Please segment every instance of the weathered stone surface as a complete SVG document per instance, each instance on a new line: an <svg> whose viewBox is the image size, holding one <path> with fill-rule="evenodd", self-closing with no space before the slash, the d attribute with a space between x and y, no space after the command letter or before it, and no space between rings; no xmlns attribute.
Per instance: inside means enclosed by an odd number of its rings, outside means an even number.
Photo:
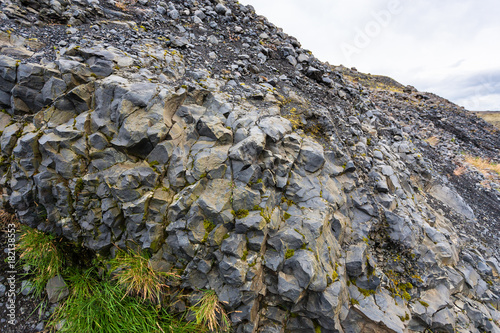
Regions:
<svg viewBox="0 0 500 333"><path fill-rule="evenodd" d="M11 32L0 32L0 53L15 54L28 59L0 56L0 144L0 209L15 210L21 223L61 236L107 257L115 246L151 252L151 266L161 271L182 270L181 280L172 283L188 290L213 289L233 321L231 331L240 332L418 332L426 331L498 332L499 306L498 197L496 173L485 176L459 152L467 152L473 158L498 163L498 131L450 102L379 76L368 76L353 69L321 63L297 41L254 12L253 8L233 1L128 1L125 11L95 0L55 1L14 1L1 2L1 21ZM181 312L198 300L187 299L174 308ZM66 38L60 35L60 28L68 23ZM390 84L390 90L372 89ZM29 31L30 39L19 36Z"/></svg>
<svg viewBox="0 0 500 333"><path fill-rule="evenodd" d="M243 140L239 142L235 145L229 149L229 157L235 160L244 162L246 164L251 164L259 156L263 149L265 145L265 134L261 130L256 127L250 128L250 136Z"/></svg>
<svg viewBox="0 0 500 333"><path fill-rule="evenodd" d="M56 275L56 276L50 279L47 283L46 287L46 291L48 295L49 300L51 303L55 303L60 302L60 301L65 299L69 294L69 290L67 285L64 280L60 275Z"/></svg>
<svg viewBox="0 0 500 333"><path fill-rule="evenodd" d="M260 211L250 211L247 217L239 218L235 219L235 232L238 233L244 234L249 231L256 230L263 230L266 225L266 221L262 215Z"/></svg>
<svg viewBox="0 0 500 333"><path fill-rule="evenodd" d="M444 204L448 205L457 212L463 215L467 218L472 220L476 219L474 213L472 210L463 199L460 195L448 187L440 185L437 185L432 187L429 193L437 199L444 203Z"/></svg>
<svg viewBox="0 0 500 333"><path fill-rule="evenodd" d="M290 133L292 129L290 121L284 118L280 117L267 117L260 120L258 124L259 128L268 136L270 137L273 142L277 142L281 140L285 135Z"/></svg>
<svg viewBox="0 0 500 333"><path fill-rule="evenodd" d="M299 156L299 160L303 163L305 170L309 172L315 172L320 169L323 165L325 160L323 152L323 147L319 144L311 140L303 140Z"/></svg>
<svg viewBox="0 0 500 333"><path fill-rule="evenodd" d="M292 275L297 279L298 283L301 288L307 288L311 282L318 270L317 263L313 253L309 251L305 250L299 250L294 252L293 256L292 256L286 260L283 271L287 274Z"/></svg>
<svg viewBox="0 0 500 333"><path fill-rule="evenodd" d="M0 145L1 151L3 156L8 156L11 154L15 144L17 140L17 134L22 132L22 127L19 123L15 123L5 128L0 138Z"/></svg>
<svg viewBox="0 0 500 333"><path fill-rule="evenodd" d="M359 244L350 246L347 252L346 261L346 266L347 272L350 276L357 277L361 275L365 271L366 267L366 256L367 246L363 242Z"/></svg>
<svg viewBox="0 0 500 333"><path fill-rule="evenodd" d="M304 289L300 287L297 279L292 275L287 275L281 272L280 271L278 278L278 293L283 296L290 301L296 304L299 300Z"/></svg>

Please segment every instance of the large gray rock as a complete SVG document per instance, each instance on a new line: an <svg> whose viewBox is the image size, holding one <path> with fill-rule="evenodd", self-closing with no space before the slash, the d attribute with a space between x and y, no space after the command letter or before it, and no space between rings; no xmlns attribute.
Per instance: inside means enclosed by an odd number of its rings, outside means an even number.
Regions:
<svg viewBox="0 0 500 333"><path fill-rule="evenodd" d="M2 155L7 156L11 154L14 147L17 141L18 137L17 135L22 131L22 127L19 123L15 123L5 128L0 138L0 146Z"/></svg>
<svg viewBox="0 0 500 333"><path fill-rule="evenodd" d="M235 232L238 233L244 234L250 231L254 231L263 230L265 227L267 222L262 215L260 211L250 211L248 215L244 217L235 219Z"/></svg>
<svg viewBox="0 0 500 333"><path fill-rule="evenodd" d="M224 126L221 121L217 118L213 116L211 117L204 116L200 118L197 124L197 128L198 132L201 136L205 136L218 141L222 144L232 144L232 131Z"/></svg>
<svg viewBox="0 0 500 333"><path fill-rule="evenodd" d="M248 188L249 187L238 187L233 190L233 208L235 211L244 210L250 210L254 209L254 207L259 205L261 201L261 197L259 192Z"/></svg>
<svg viewBox="0 0 500 333"><path fill-rule="evenodd" d="M46 289L47 294L50 302L52 303L56 303L61 301L65 299L69 294L69 290L64 280L60 275L56 275L47 282Z"/></svg>
<svg viewBox="0 0 500 333"><path fill-rule="evenodd" d="M312 252L307 250L298 250L294 251L293 255L287 259L286 259L283 271L285 274L292 275L296 278L298 283L301 288L307 288L310 284L313 278L316 274L318 270L316 258Z"/></svg>
<svg viewBox="0 0 500 333"><path fill-rule="evenodd" d="M360 276L365 272L366 266L366 259L367 245L364 243L360 243L358 244L350 246L346 256L346 266L347 272L349 276L356 277Z"/></svg>
<svg viewBox="0 0 500 333"><path fill-rule="evenodd" d="M258 123L258 125L265 134L270 137L273 142L277 142L281 140L284 136L292 131L292 127L290 121L284 118L280 117L266 117L261 119Z"/></svg>
<svg viewBox="0 0 500 333"><path fill-rule="evenodd" d="M300 300L302 293L304 289L300 287L297 279L292 275L287 275L282 272L280 272L278 276L278 292L279 294L295 304Z"/></svg>
<svg viewBox="0 0 500 333"><path fill-rule="evenodd" d="M223 277L225 282L231 285L237 286L241 286L244 282L248 265L237 258L233 256L225 256L222 260L219 265L219 269Z"/></svg>
<svg viewBox="0 0 500 333"><path fill-rule="evenodd" d="M408 218L404 218L390 211L386 210L385 213L385 217L389 225L390 231L390 236L394 241L399 242L408 247L411 247L415 242L417 235L416 231Z"/></svg>
<svg viewBox="0 0 500 333"><path fill-rule="evenodd" d="M305 139L302 144L300 151L299 160L304 165L304 169L309 172L315 172L319 170L323 165L325 161L323 150L323 147L318 143L310 139Z"/></svg>
<svg viewBox="0 0 500 333"><path fill-rule="evenodd" d="M229 150L229 156L231 159L244 162L246 164L252 164L258 157L264 148L266 142L265 139L265 135L258 127L253 127L250 131L250 136L234 145Z"/></svg>
<svg viewBox="0 0 500 333"><path fill-rule="evenodd" d="M438 184L432 187L429 192L431 195L443 203L447 205L460 214L471 220L475 220L476 218L474 212L461 196L450 188L446 186Z"/></svg>

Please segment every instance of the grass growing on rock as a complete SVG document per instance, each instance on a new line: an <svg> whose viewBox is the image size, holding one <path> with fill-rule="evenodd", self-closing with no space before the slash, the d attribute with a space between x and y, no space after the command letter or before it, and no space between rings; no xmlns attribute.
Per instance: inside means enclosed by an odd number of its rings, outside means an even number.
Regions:
<svg viewBox="0 0 500 333"><path fill-rule="evenodd" d="M213 290L207 290L203 292L203 297L190 309L195 313L196 319L196 323L205 329L212 332L225 332L229 330L230 326L230 322L228 317L224 309L221 305L219 301L217 296Z"/></svg>
<svg viewBox="0 0 500 333"><path fill-rule="evenodd" d="M22 227L22 233L18 248L21 253L19 263L33 267L30 276L38 296L42 293L48 280L59 273L68 285L69 293L68 297L60 302L46 324L48 329L64 332L95 332L99 333L130 332L136 333L149 332L220 332L229 330L231 325L228 317L214 291L205 291L199 302L188 308L196 315L196 320L186 321L187 311L175 315L168 312L170 305L180 300L176 293L169 293L168 280L180 278L173 272L161 272L154 269L149 260L149 255L118 249L114 259L104 259L96 257L75 260L75 256L85 256L78 249L61 239L27 227Z"/></svg>
<svg viewBox="0 0 500 333"><path fill-rule="evenodd" d="M34 289L35 296L40 296L44 289L48 280L62 272L64 261L64 257L60 247L58 245L59 242L56 237L25 226L21 226L21 235L18 243L17 248L21 253L19 257L22 263L31 267L31 272L30 274Z"/></svg>
<svg viewBox="0 0 500 333"><path fill-rule="evenodd" d="M110 269L115 280L122 286L126 288L126 295L137 296L143 299L160 304L162 293L167 286L165 283L166 279L170 279L179 278L179 276L171 272L160 272L153 269L147 256L130 251L118 250L115 258L109 261Z"/></svg>
<svg viewBox="0 0 500 333"><path fill-rule="evenodd" d="M5 210L1 209L3 210L0 210L0 228L1 230L8 229L12 229L13 227L17 229L19 227L19 223L15 214L10 213Z"/></svg>
<svg viewBox="0 0 500 333"><path fill-rule="evenodd" d="M494 163L486 159L484 159L480 157L475 157L470 155L466 155L465 157L465 161L466 163L475 167L486 177L491 176L491 173L495 173L500 176L500 164Z"/></svg>
<svg viewBox="0 0 500 333"><path fill-rule="evenodd" d="M241 219L247 217L249 215L249 211L245 209L240 209L236 211L231 211L232 215L239 219Z"/></svg>
<svg viewBox="0 0 500 333"><path fill-rule="evenodd" d="M50 327L60 326L60 332L94 332L98 333L127 332L194 332L198 329L194 323L187 323L170 315L164 308L159 308L149 302L145 302L138 298L130 296L122 286L109 280L101 281L94 269L89 269L84 272L75 272L68 278L71 291L70 295L62 305L58 307L51 318Z"/></svg>

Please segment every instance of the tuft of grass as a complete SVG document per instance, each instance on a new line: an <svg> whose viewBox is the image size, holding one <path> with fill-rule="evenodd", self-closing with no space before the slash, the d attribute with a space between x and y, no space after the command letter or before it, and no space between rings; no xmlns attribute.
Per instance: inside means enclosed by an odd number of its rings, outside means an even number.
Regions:
<svg viewBox="0 0 500 333"><path fill-rule="evenodd" d="M149 301L159 304L161 301L162 292L168 287L165 283L167 279L174 279L180 277L172 272L160 272L153 269L147 256L132 252L119 249L115 258L109 261L110 269L112 273L113 279L117 281L119 285L123 286L126 290L126 295L136 296Z"/></svg>
<svg viewBox="0 0 500 333"><path fill-rule="evenodd" d="M19 257L20 261L23 265L29 265L31 268L31 272L25 275L32 275L31 281L33 282L34 292L37 297L41 295L49 279L62 272L64 261L63 253L58 245L58 240L53 236L25 226L21 226L21 235L18 243L16 249L21 253Z"/></svg>
<svg viewBox="0 0 500 333"><path fill-rule="evenodd" d="M460 166L456 168L453 172L454 175L456 176L460 176L466 173L467 172L467 168L464 166Z"/></svg>
<svg viewBox="0 0 500 333"><path fill-rule="evenodd" d="M84 182L82 178L78 178L75 185L75 194L78 195L83 190L84 186Z"/></svg>
<svg viewBox="0 0 500 333"><path fill-rule="evenodd" d="M429 305L427 302L419 300L419 303L426 308L430 306Z"/></svg>
<svg viewBox="0 0 500 333"><path fill-rule="evenodd" d="M292 249L288 249L285 254L285 259L287 259L291 258L294 254L294 250Z"/></svg>
<svg viewBox="0 0 500 333"><path fill-rule="evenodd" d="M368 296L376 294L376 291L375 290L365 289L358 287L357 287L359 292L365 296L363 297L368 297Z"/></svg>
<svg viewBox="0 0 500 333"><path fill-rule="evenodd" d="M205 219L204 222L204 226L205 230L209 233L215 228L215 224L209 220Z"/></svg>
<svg viewBox="0 0 500 333"><path fill-rule="evenodd" d="M168 332L195 332L199 331L195 323L187 323L167 313L164 308L157 307L150 303L129 295L120 285L108 280L100 281L96 272L92 268L82 272L74 271L68 278L71 293L63 304L57 308L51 317L48 326L54 328L61 325L59 332L86 332L101 333L130 332L134 333L153 332L161 333Z"/></svg>
<svg viewBox="0 0 500 333"><path fill-rule="evenodd" d="M206 329L213 332L225 332L229 331L230 327L230 322L228 317L224 309L219 301L215 291L211 290L205 290L202 297L195 305L190 308L195 314L196 318L196 324L200 325Z"/></svg>
<svg viewBox="0 0 500 333"><path fill-rule="evenodd" d="M246 217L249 215L249 211L245 209L241 209L236 211L231 211L232 215L239 219Z"/></svg>
<svg viewBox="0 0 500 333"><path fill-rule="evenodd" d="M466 155L465 157L465 161L466 163L475 167L485 176L490 178L492 173L497 173L495 174L500 175L500 164L494 163L489 160L481 158L482 157L475 157L470 155Z"/></svg>
<svg viewBox="0 0 500 333"><path fill-rule="evenodd" d="M71 332L90 332L103 333L126 332L138 333L147 332L163 333L168 332L202 332L206 330L195 322L187 322L183 319L187 312L177 315L167 313L168 304L159 305L166 287L166 279L178 277L173 273L164 273L153 270L147 256L125 251L119 249L115 258L111 260L93 258L91 262L74 244L67 243L51 235L23 226L21 230L21 238L16 248L21 252L20 262L31 266L32 270L29 275L33 284L36 296L40 296L48 280L57 274L61 274L68 285L69 295L55 310L49 319L46 327L52 331ZM226 315L224 323L229 323ZM173 295L174 300L179 296Z"/></svg>
<svg viewBox="0 0 500 333"><path fill-rule="evenodd" d="M16 215L8 212L2 209L1 211L0 209L0 228L1 230L8 229L18 229L19 227L19 222L17 219Z"/></svg>

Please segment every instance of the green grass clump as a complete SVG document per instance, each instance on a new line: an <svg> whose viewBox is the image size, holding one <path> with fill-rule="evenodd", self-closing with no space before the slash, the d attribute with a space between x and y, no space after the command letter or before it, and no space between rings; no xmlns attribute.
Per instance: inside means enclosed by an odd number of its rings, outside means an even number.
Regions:
<svg viewBox="0 0 500 333"><path fill-rule="evenodd" d="M423 301L420 300L420 302L419 300L420 304L426 308L430 306L429 305L427 302Z"/></svg>
<svg viewBox="0 0 500 333"><path fill-rule="evenodd" d="M153 302L160 303L162 293L167 286L165 283L167 278L178 278L178 276L171 272L166 273L157 271L153 269L147 257L143 255L135 253L131 251L127 252L119 249L115 258L109 261L110 269L115 280L122 286L126 288L126 294L133 296L138 296L145 300Z"/></svg>
<svg viewBox="0 0 500 333"><path fill-rule="evenodd" d="M31 282L33 283L34 293L37 297L41 295L49 279L61 273L63 268L64 260L63 254L55 237L25 226L21 226L21 235L16 249L21 253L19 257L22 264L31 266L31 272L26 274L31 276Z"/></svg>
<svg viewBox="0 0 500 333"><path fill-rule="evenodd" d="M294 250L292 249L288 249L285 254L285 259L287 259L291 258L294 254Z"/></svg>
<svg viewBox="0 0 500 333"><path fill-rule="evenodd" d="M366 297L368 297L368 296L376 294L376 291L374 290L365 289L358 287L358 291Z"/></svg>
<svg viewBox="0 0 500 333"><path fill-rule="evenodd" d="M204 226L205 230L209 233L215 228L215 224L212 222L206 219L204 221Z"/></svg>
<svg viewBox="0 0 500 333"><path fill-rule="evenodd" d="M285 212L284 215L284 219L287 220L291 217L291 216L292 215L287 212Z"/></svg>
<svg viewBox="0 0 500 333"><path fill-rule="evenodd" d="M232 215L239 219L246 217L249 215L249 211L245 209L241 209L236 211L231 211Z"/></svg>
<svg viewBox="0 0 500 333"><path fill-rule="evenodd" d="M400 316L401 321L408 321L410 318L409 314L406 312L405 311L405 316Z"/></svg>
<svg viewBox="0 0 500 333"><path fill-rule="evenodd" d="M82 178L78 178L75 185L75 194L78 195L83 190L84 186L84 182Z"/></svg>
<svg viewBox="0 0 500 333"><path fill-rule="evenodd" d="M413 285L409 282L405 283L403 283L398 285L399 289L400 289L405 292L406 291L413 288Z"/></svg>
<svg viewBox="0 0 500 333"><path fill-rule="evenodd" d="M230 323L229 319L216 294L213 290L205 290L201 299L190 309L195 313L196 319L196 323L205 329L211 332L227 332L230 328Z"/></svg>
<svg viewBox="0 0 500 333"><path fill-rule="evenodd" d="M59 304L47 322L47 328L54 332L56 328L61 332L89 332L104 333L127 332L137 333L150 332L160 333L171 332L202 332L227 331L230 327L230 321L214 291L206 291L200 301L188 309L194 312L197 320L189 322L184 321L187 311L177 315L168 314L169 305L177 302L182 295L172 292L167 285L167 280L179 277L173 272L161 272L153 269L148 255L118 249L114 259L103 259L74 244L27 227L22 227L21 237L17 248L20 252L21 263L30 265L32 269L29 275L38 296L42 293L48 280L59 273L68 285L69 296Z"/></svg>
<svg viewBox="0 0 500 333"><path fill-rule="evenodd" d="M127 332L137 333L150 332L197 332L196 324L183 322L169 314L163 308L157 307L136 297L129 296L127 291L120 285L110 280L100 281L96 272L92 268L82 273L75 272L67 278L70 286L71 292L67 300L59 307L55 311L50 320L49 326L62 325L60 332L83 332L104 333Z"/></svg>
<svg viewBox="0 0 500 333"><path fill-rule="evenodd" d="M357 299L351 298L350 300L352 305L359 305L359 301Z"/></svg>

